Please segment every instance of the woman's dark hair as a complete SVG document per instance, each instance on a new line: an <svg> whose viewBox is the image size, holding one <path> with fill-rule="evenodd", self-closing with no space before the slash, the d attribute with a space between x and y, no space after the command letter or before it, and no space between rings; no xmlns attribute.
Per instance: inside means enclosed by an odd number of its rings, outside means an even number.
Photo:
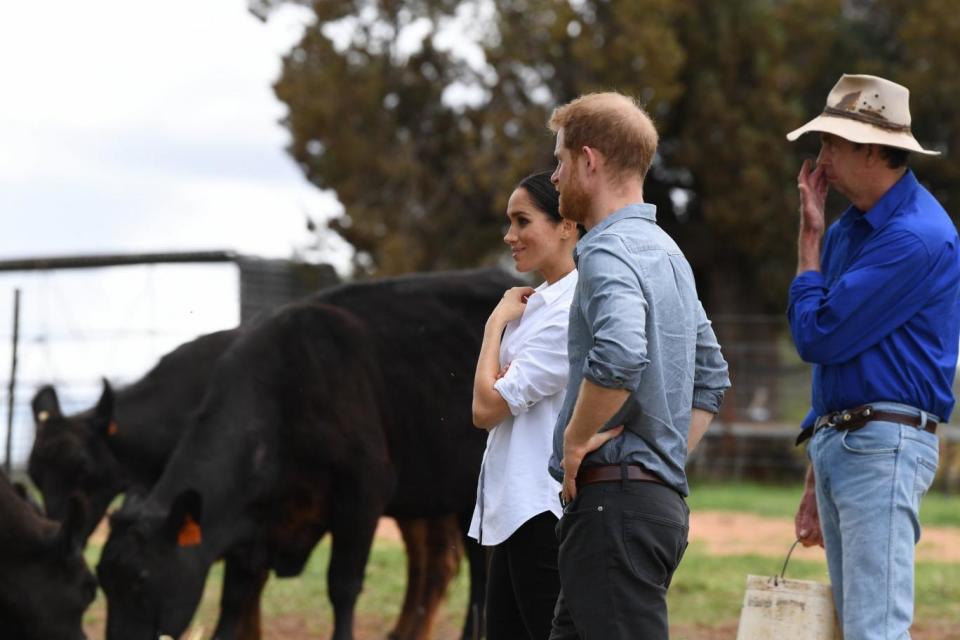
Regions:
<svg viewBox="0 0 960 640"><path fill-rule="evenodd" d="M556 224L562 220L559 210L559 194L551 181L552 172L544 171L528 175L516 187L525 189L534 201L538 208L548 215Z"/></svg>
<svg viewBox="0 0 960 640"><path fill-rule="evenodd" d="M552 171L544 171L532 174L521 180L517 187L525 189L539 209L545 213L556 225L563 219L559 211L559 193L551 181ZM579 237L583 237L586 231L582 225L577 225Z"/></svg>

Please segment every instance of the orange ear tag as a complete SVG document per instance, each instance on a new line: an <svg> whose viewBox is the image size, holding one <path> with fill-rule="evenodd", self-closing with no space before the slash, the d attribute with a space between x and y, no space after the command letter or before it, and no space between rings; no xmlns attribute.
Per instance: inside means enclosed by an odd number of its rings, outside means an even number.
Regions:
<svg viewBox="0 0 960 640"><path fill-rule="evenodd" d="M185 547L196 546L200 544L202 540L201 528L188 514L178 534L178 546Z"/></svg>
<svg viewBox="0 0 960 640"><path fill-rule="evenodd" d="M115 421L111 421L108 427L108 436L112 436L116 435L118 431L118 427Z"/></svg>

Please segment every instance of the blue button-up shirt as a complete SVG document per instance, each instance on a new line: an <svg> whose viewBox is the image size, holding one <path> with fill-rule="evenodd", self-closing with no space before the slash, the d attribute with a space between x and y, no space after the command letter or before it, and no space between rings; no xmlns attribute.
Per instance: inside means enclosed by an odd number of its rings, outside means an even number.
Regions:
<svg viewBox="0 0 960 640"><path fill-rule="evenodd" d="M827 230L822 249L822 272L808 271L797 275L790 288L788 315L794 341L802 360L813 363L812 408L802 426L807 429L819 415L882 400L909 404L947 420L954 405L952 386L960 339L960 255L956 228L942 207L909 170L869 211L863 212L852 206Z"/></svg>
<svg viewBox="0 0 960 640"><path fill-rule="evenodd" d="M684 469L691 412L694 406L717 414L729 381L727 368L710 323L697 296L692 270L677 245L656 223L656 207L647 203L622 207L588 232L578 243L574 255L580 273L571 307L568 332L569 382L554 433L554 448L549 471L558 480L562 480L563 437L584 378L602 387L630 390L628 401L600 430L625 425L624 433L585 457L582 466L625 463L639 464L684 495L689 493Z"/></svg>

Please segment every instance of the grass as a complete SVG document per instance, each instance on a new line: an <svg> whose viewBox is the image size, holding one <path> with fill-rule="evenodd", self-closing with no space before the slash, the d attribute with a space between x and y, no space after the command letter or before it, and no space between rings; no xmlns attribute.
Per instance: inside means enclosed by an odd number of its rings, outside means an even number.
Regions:
<svg viewBox="0 0 960 640"><path fill-rule="evenodd" d="M670 589L669 602L672 626L682 629L693 627L734 629L742 604L747 574L772 575L780 570L780 559L756 555L712 556L696 541L689 548ZM263 603L264 621L293 617L302 621L302 629L314 637L328 637L331 629L331 610L326 595L326 569L329 558L330 542L325 540L315 550L304 573L296 578L281 580L271 579L266 588ZM405 554L399 542L381 540L375 545L368 564L364 590L358 603L358 621L371 637L385 637L399 613L405 584ZM689 501L693 510L722 510L748 512L769 517L792 518L801 487L775 487L752 484L711 484L693 481L694 493ZM918 562L917 567L917 620L950 628L960 619L960 563ZM440 639L458 637L466 605L468 584L467 565L464 561L442 610L435 636ZM931 494L924 501L923 519L925 525L960 527L960 498ZM210 633L216 621L223 567L218 563L212 570L197 620ZM828 582L825 562L792 559L787 577ZM102 593L85 620L95 628L101 628L105 614ZM92 567L96 562L100 549L92 546L87 552Z"/></svg>
<svg viewBox="0 0 960 640"><path fill-rule="evenodd" d="M779 573L781 560L763 556L742 555L717 557L705 554L692 545L676 574L669 593L671 623L709 625L719 621L737 619L742 604L747 574L768 576ZM916 620L960 620L960 564L922 562L917 564L916 597L917 607ZM791 560L788 573L789 578L829 583L825 562Z"/></svg>
<svg viewBox="0 0 960 640"><path fill-rule="evenodd" d="M799 485L767 485L756 483L712 483L708 481L692 479L690 483L691 487L691 494L688 500L691 510L736 511L769 517L793 519L803 488ZM939 526L960 528L960 496L931 492L924 497L921 506L920 520L923 526Z"/></svg>
<svg viewBox="0 0 960 640"><path fill-rule="evenodd" d="M780 570L780 560L764 556L711 556L692 544L673 580L669 595L671 622L674 626L702 626L731 625L738 618L743 599L747 574L772 575ZM325 541L317 548L304 573L297 578L282 580L272 579L268 584L263 602L263 620L290 615L304 618L306 629L321 638L330 632L331 612L326 596L325 573L329 555L329 543ZM404 587L405 557L401 544L379 541L371 554L364 591L358 603L358 614L369 626L382 628L384 637L398 615ZM917 620L960 620L960 564L932 563L917 564ZM461 626L466 605L468 580L464 563L441 613L437 638L452 637ZM215 624L223 568L218 562L211 574L197 620L210 632ZM791 560L789 572L791 578L829 582L824 562ZM95 623L103 619L102 594L96 606L88 612L88 622Z"/></svg>
<svg viewBox="0 0 960 640"><path fill-rule="evenodd" d="M326 571L329 563L330 543L328 538L316 547L303 573L298 577L286 579L271 578L265 589L262 604L262 616L265 621L286 616L302 617L305 629L319 638L329 636L332 623L332 610L327 598ZM363 592L358 600L357 613L368 628L381 628L382 632L376 637L385 637L400 613L405 586L406 570L406 559L403 546L398 542L380 540L375 544L367 566ZM460 629L467 604L469 580L466 561L452 584L438 623L438 638L450 637ZM195 623L204 627L208 635L214 629L219 609L219 601L223 576L223 563L218 561L211 569ZM101 591L94 604L86 613L84 622L87 627L99 628L105 621L105 599ZM91 567L95 566L101 550L101 546L91 545L86 550L87 560Z"/></svg>

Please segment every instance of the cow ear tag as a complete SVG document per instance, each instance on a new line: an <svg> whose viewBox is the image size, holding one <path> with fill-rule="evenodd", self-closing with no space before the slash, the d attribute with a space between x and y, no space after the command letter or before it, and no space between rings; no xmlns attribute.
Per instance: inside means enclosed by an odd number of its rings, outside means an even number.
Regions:
<svg viewBox="0 0 960 640"><path fill-rule="evenodd" d="M118 427L115 421L111 421L109 424L107 432L109 436L113 436L117 434L118 430Z"/></svg>
<svg viewBox="0 0 960 640"><path fill-rule="evenodd" d="M200 526L194 521L190 515L187 515L181 528L178 534L177 542L179 547L187 547L196 546L200 544L202 540L202 535Z"/></svg>
<svg viewBox="0 0 960 640"><path fill-rule="evenodd" d="M45 410L41 410L37 415L37 418L41 424L47 422L50 416L49 412Z"/></svg>

